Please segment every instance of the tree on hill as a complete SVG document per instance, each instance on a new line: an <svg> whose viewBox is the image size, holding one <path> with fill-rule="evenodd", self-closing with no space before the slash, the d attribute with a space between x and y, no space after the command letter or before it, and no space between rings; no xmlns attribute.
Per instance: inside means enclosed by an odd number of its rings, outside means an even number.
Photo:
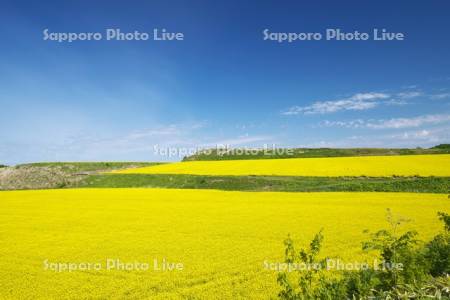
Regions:
<svg viewBox="0 0 450 300"><path fill-rule="evenodd" d="M450 149L450 144L441 144L437 145L431 148L432 149Z"/></svg>

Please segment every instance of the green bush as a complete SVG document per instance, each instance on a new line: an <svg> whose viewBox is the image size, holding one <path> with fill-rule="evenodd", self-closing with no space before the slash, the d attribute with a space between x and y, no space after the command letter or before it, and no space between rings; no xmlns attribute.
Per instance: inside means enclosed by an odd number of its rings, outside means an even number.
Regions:
<svg viewBox="0 0 450 300"><path fill-rule="evenodd" d="M423 254L418 247L419 241L416 237L418 232L412 231L408 231L402 234L398 234L398 230L401 225L409 220L402 218L395 218L389 209L387 211L387 220L391 228L380 230L371 235L371 240L363 243L363 250L369 251L376 250L380 252L380 257L384 264L392 267L381 271L377 274L380 280L380 285L375 288L388 289L399 284L413 282L421 282L426 278L427 270L427 265L424 259ZM402 266L401 270L395 266Z"/></svg>
<svg viewBox="0 0 450 300"><path fill-rule="evenodd" d="M442 233L436 236L426 245L425 250L425 257L428 262L430 266L430 274L433 276L443 276L450 273L450 215L443 213L438 213L439 217L444 223L445 231Z"/></svg>
<svg viewBox="0 0 450 300"><path fill-rule="evenodd" d="M390 225L389 229L380 230L370 235L370 240L363 243L363 249L367 251L377 250L384 267L374 268L362 268L356 271L343 271L339 274L330 274L325 268L327 259L318 259L324 237L321 231L315 235L308 248L297 251L293 241L289 235L285 242L285 264L303 264L307 266L318 266L317 268L295 269L291 272L285 271L279 273L277 279L281 289L278 295L279 299L300 300L306 300L321 299L325 300L344 299L450 299L450 283L449 270L450 248L449 238L450 218L448 214L439 213L439 217L444 223L445 231L434 237L428 244L421 243L417 238L417 232L410 231L400 234L397 229L408 220L403 218L394 218L392 214L388 209L387 220Z"/></svg>

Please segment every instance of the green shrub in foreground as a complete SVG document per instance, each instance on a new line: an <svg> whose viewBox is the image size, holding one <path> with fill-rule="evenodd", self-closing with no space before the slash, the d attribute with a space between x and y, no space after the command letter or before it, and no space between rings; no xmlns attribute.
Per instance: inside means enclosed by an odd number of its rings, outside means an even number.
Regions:
<svg viewBox="0 0 450 300"><path fill-rule="evenodd" d="M328 272L325 267L328 259L319 256L324 237L321 231L315 235L308 248L297 250L292 239L288 236L285 242L285 263L290 264L301 264L319 267L299 270L295 268L292 272L284 271L279 273L277 280L281 288L278 295L279 299L301 300L326 299L326 300L345 299L450 299L450 215L443 213L439 213L439 217L444 223L444 231L436 236L426 244L418 241L416 232L410 231L399 233L399 227L408 220L401 218L394 218L392 214L388 209L387 220L390 225L390 229L384 229L370 234L370 240L363 243L363 249L367 251L377 251L380 260L384 266L364 268L357 271L343 271L338 274Z"/></svg>

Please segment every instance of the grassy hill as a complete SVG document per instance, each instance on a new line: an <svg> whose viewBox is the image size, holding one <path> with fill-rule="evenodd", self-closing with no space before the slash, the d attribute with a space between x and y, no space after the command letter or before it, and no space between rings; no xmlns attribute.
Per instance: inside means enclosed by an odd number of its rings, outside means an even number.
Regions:
<svg viewBox="0 0 450 300"><path fill-rule="evenodd" d="M450 178L446 177L390 177L386 178L360 177L307 177L285 176L217 176L150 174L103 174L101 175L91 175L76 183L73 187L86 188L123 188L127 187L140 188L171 188L194 189L209 189L247 191L275 191L298 192L328 192L349 191L382 192L406 192L429 193L450 193Z"/></svg>
<svg viewBox="0 0 450 300"><path fill-rule="evenodd" d="M450 144L440 144L431 148L432 149L437 149L446 150L450 150Z"/></svg>
<svg viewBox="0 0 450 300"><path fill-rule="evenodd" d="M71 188L122 188L126 187L139 188L171 188L194 189L209 189L247 191L279 191L302 192L362 191L381 192L408 192L431 193L450 193L450 177L386 177L382 178L370 177L326 177L282 176L220 176L153 174L108 174L102 173L113 170L153 165L150 163L104 163L50 163L28 164L5 168L0 171L0 190L48 189Z"/></svg>
<svg viewBox="0 0 450 300"><path fill-rule="evenodd" d="M442 144L428 149L420 148L411 149L407 148L324 148L313 148L273 149L247 149L247 151L244 149L209 149L201 151L191 156L183 158L183 161L212 160L231 160L254 159L292 158L334 157L361 156L388 155L407 155L430 154L446 154L450 153L450 144Z"/></svg>
<svg viewBox="0 0 450 300"><path fill-rule="evenodd" d="M35 163L19 165L11 167L0 167L0 190L44 189L67 188L115 188L130 187L151 188L155 187L166 188L207 189L254 191L290 191L294 192L343 191L411 192L434 193L450 193L450 177L387 177L383 178L369 177L318 177L296 176L221 176L154 174L103 174L108 171L156 165L161 163L139 162L58 162L56 163ZM288 156L277 151L254 151L249 155L212 152L208 155L202 152L184 159L185 161L196 160L262 159L267 158L322 157L355 156L435 154L450 153L450 144L444 144L427 149L399 149L361 148L343 149L321 148L314 149L306 148L291 149L293 154Z"/></svg>

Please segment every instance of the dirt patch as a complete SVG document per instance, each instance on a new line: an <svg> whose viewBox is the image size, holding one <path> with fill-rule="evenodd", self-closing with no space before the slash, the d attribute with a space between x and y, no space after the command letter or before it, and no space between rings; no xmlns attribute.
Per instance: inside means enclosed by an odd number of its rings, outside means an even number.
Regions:
<svg viewBox="0 0 450 300"><path fill-rule="evenodd" d="M157 163L121 162L88 162L82 163L61 162L59 163L42 163L26 164L10 167L0 168L0 190L40 189L67 188L72 187L76 187L79 182L90 175L121 169L148 166Z"/></svg>
<svg viewBox="0 0 450 300"><path fill-rule="evenodd" d="M65 170L61 167L41 167L29 166L27 167L9 167L0 169L0 190L31 189L39 189L60 188L73 185L77 182L83 179L86 175L77 174L73 174L69 171Z"/></svg>

